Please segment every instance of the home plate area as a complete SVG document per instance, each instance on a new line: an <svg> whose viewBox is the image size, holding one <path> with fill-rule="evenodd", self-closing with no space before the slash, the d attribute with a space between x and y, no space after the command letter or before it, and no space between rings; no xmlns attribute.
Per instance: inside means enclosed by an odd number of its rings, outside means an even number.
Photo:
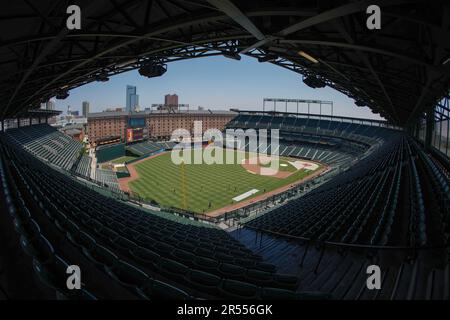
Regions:
<svg viewBox="0 0 450 320"><path fill-rule="evenodd" d="M294 166L297 170L304 169L304 170L313 171L318 169L320 165L313 163L300 160L297 160L292 162L290 160L289 163ZM280 165L283 166L283 164Z"/></svg>

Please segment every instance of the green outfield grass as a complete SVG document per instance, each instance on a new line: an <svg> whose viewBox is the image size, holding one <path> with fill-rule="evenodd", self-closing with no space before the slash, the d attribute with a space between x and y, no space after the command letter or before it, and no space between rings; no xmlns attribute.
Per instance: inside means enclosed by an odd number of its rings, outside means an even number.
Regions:
<svg viewBox="0 0 450 320"><path fill-rule="evenodd" d="M298 170L290 164L287 160L296 160L283 157L280 162L288 165L279 169L282 171L296 171L292 175L284 179L248 173L240 164L188 164L184 165L187 206L187 210L200 213L207 212L235 203L232 198L256 188L259 192L241 201L244 201L286 185L293 183L312 173L312 171ZM139 179L129 183L130 188L148 201L153 200L166 207L172 207L183 208L182 185L182 171L181 166L172 163L170 153L167 153L137 164L136 169L139 175ZM227 151L235 153L237 151Z"/></svg>
<svg viewBox="0 0 450 320"><path fill-rule="evenodd" d="M126 162L132 160L136 159L136 157L130 156L122 156L124 157L117 158L113 160L111 160L111 163L116 164L121 164Z"/></svg>

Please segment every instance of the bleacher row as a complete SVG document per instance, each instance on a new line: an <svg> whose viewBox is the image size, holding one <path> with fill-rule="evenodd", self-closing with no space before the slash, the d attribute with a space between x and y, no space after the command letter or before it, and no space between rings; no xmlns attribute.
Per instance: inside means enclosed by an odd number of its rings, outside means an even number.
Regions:
<svg viewBox="0 0 450 320"><path fill-rule="evenodd" d="M253 114L245 114L241 113L226 126L229 128L238 128L245 129L249 128L258 129L277 129L288 132L299 132L317 135L326 135L354 140L355 141L371 144L375 143L381 139L385 139L393 130L381 127L343 121L333 121L321 119L298 117L291 115L276 116Z"/></svg>
<svg viewBox="0 0 450 320"><path fill-rule="evenodd" d="M348 166L357 159L363 156L371 147L380 146L386 138L387 135L395 135L396 131L387 128L356 123L324 120L323 119L303 118L285 115L279 116L240 114L228 124L226 128L233 129L280 129L280 147L277 151L280 155L285 156L297 157L306 159L319 161L333 167ZM263 149L255 148L261 152L266 152ZM267 151L270 151L270 145Z"/></svg>
<svg viewBox="0 0 450 320"><path fill-rule="evenodd" d="M111 170L99 169L98 167L95 171L95 181L108 188L113 190L120 191L120 185L118 181L116 173Z"/></svg>
<svg viewBox="0 0 450 320"><path fill-rule="evenodd" d="M169 298L184 299L194 297L249 298L303 298L311 295L294 293L299 284L295 276L278 274L273 265L265 263L257 256L222 230L190 223L182 224L138 209L95 192L68 176L38 161L18 146L10 143L9 139L3 139L5 143L1 171L6 180L5 190L9 190L10 200L6 203L20 240L20 246L31 260L34 273L46 289L55 290L65 297L71 297L72 293L65 289L67 265L75 264L80 266L86 276L83 280L85 290L79 293L79 298L110 298L119 297L160 299Z"/></svg>
<svg viewBox="0 0 450 320"><path fill-rule="evenodd" d="M8 130L6 134L10 140L22 147L27 151L40 158L44 159L68 172L73 172L77 175L90 180L91 163L92 159L86 155L79 155L82 148L82 144L65 135L54 128L45 124L40 125L25 127ZM113 171L104 169L96 169L94 179L97 183L116 191L120 191L120 186L116 175Z"/></svg>
<svg viewBox="0 0 450 320"><path fill-rule="evenodd" d="M172 149L175 144L174 142L159 142L146 141L138 143L137 143L127 146L126 149L127 150L139 156L147 155L160 150L163 149L168 150Z"/></svg>
<svg viewBox="0 0 450 320"><path fill-rule="evenodd" d="M330 151L323 148L318 147L304 146L297 146L293 145L289 146L282 145L280 148L280 156L287 156L303 158L312 160L316 160L327 164L337 166L343 163L347 163L355 159L352 155L335 151Z"/></svg>
<svg viewBox="0 0 450 320"><path fill-rule="evenodd" d="M83 147L82 143L74 140L60 132L52 127L45 124L35 125L7 130L6 135L15 143L24 147L29 152L36 156L49 162L56 166L66 170L70 170L75 162L76 162Z"/></svg>
<svg viewBox="0 0 450 320"><path fill-rule="evenodd" d="M339 164L346 163L350 162L354 160L354 156L350 154L337 151L328 150L319 146L314 146L306 145L300 146L296 144L292 143L292 144L281 143L277 149L273 151L281 156L291 157L295 157L314 161L314 160L331 165L338 166ZM256 147L250 147L248 142L243 149L249 152L259 153L265 153L269 154L271 151L271 144L265 147L261 147L261 144Z"/></svg>
<svg viewBox="0 0 450 320"><path fill-rule="evenodd" d="M247 227L314 240L358 244L420 247L427 246L442 246L448 244L449 228L449 182L425 154L406 136L398 135L393 137L378 150L356 164L349 170L339 175L308 194L247 223Z"/></svg>
<svg viewBox="0 0 450 320"><path fill-rule="evenodd" d="M79 159L77 163L75 165L75 173L80 176L87 178L91 177L90 176L92 159L88 156L84 155L82 155Z"/></svg>

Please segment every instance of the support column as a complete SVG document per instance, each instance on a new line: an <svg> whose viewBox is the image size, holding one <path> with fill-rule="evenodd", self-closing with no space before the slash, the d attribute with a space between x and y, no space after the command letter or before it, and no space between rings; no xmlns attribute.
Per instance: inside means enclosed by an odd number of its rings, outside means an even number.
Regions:
<svg viewBox="0 0 450 320"><path fill-rule="evenodd" d="M425 143L425 147L429 149L432 144L432 138L434 130L434 122L435 124L434 118L435 114L434 109L434 105L433 108L427 112L426 123L426 128Z"/></svg>

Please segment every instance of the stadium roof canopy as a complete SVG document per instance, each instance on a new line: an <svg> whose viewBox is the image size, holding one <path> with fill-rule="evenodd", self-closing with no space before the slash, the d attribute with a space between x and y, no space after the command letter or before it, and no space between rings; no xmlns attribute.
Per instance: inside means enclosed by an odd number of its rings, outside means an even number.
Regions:
<svg viewBox="0 0 450 320"><path fill-rule="evenodd" d="M450 6L446 0L420 1L394 0L360 1L314 0L297 1L293 0L256 1L252 0L98 0L61 1L39 0L3 1L0 6L0 118L12 117L21 111L39 107L39 104L60 93L93 81L104 81L106 77L140 67L144 64L166 63L172 61L214 55L238 58L236 53L249 55L319 80L355 99L361 105L366 105L395 124L402 125L410 123L449 92L450 66ZM70 31L66 28L67 6L77 3L81 9L81 30ZM381 30L369 30L366 25L368 5L380 5L382 21Z"/></svg>

